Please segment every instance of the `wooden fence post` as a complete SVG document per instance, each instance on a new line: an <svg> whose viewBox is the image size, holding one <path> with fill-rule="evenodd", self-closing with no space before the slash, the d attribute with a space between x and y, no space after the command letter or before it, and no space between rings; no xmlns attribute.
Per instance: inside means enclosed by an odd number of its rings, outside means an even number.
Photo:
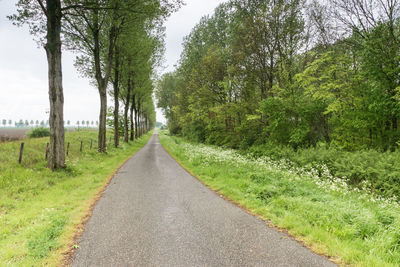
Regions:
<svg viewBox="0 0 400 267"><path fill-rule="evenodd" d="M49 143L47 143L46 146L45 159L46 161L48 159L48 155Z"/></svg>
<svg viewBox="0 0 400 267"><path fill-rule="evenodd" d="M21 164L22 160L23 151L24 147L24 142L22 142L20 148L19 161L18 160L19 164Z"/></svg>
<svg viewBox="0 0 400 267"><path fill-rule="evenodd" d="M91 138L90 147L90 151L92 149L92 145L93 141Z"/></svg>
<svg viewBox="0 0 400 267"><path fill-rule="evenodd" d="M82 150L83 142L81 140L80 145L80 152L82 152Z"/></svg>
<svg viewBox="0 0 400 267"><path fill-rule="evenodd" d="M66 154L68 157L69 153L69 150L70 144L68 141L67 146L67 150Z"/></svg>

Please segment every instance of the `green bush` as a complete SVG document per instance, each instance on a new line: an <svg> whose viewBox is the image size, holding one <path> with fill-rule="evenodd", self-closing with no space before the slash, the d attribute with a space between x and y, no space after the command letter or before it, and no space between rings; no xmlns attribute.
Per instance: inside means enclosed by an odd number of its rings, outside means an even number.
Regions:
<svg viewBox="0 0 400 267"><path fill-rule="evenodd" d="M31 130L28 134L29 137L32 138L37 138L50 136L50 132L49 128L42 127L38 127Z"/></svg>

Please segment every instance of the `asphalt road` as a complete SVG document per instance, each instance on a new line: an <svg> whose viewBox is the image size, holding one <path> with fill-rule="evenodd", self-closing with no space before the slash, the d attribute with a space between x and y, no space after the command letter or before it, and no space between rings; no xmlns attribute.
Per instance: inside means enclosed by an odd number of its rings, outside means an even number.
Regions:
<svg viewBox="0 0 400 267"><path fill-rule="evenodd" d="M156 134L151 137L147 145L130 159L119 171L96 206L83 234L72 266L276 266L337 266L324 258L315 254L292 239L285 234L268 227L265 222L245 212L236 206L224 200L214 192L208 189L188 173L164 150Z"/></svg>

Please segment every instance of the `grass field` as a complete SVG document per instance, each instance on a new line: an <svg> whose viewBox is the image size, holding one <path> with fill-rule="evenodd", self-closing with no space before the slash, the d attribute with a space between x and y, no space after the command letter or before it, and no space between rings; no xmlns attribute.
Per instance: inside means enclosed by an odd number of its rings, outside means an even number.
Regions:
<svg viewBox="0 0 400 267"><path fill-rule="evenodd" d="M181 138L169 136L162 132L160 138L162 144L181 164L212 189L251 211L276 226L286 229L299 240L318 253L330 256L333 261L342 265L365 266L400 266L400 205L396 202L392 202L348 186L340 180L333 178L322 180L310 171L305 171L300 174L282 161L273 161L268 158L253 158L235 151L216 147L190 143Z"/></svg>
<svg viewBox="0 0 400 267"><path fill-rule="evenodd" d="M144 145L150 137L150 133L130 144L121 144L120 148L116 149L109 145L108 154L100 154L96 152L96 142L93 143L93 150L89 149L91 140L97 140L97 132L91 131L80 131L66 134L66 143L70 141L70 148L66 170L51 172L46 168L45 153L47 138L35 139L26 139L23 159L21 165L18 164L18 157L20 142L10 142L0 144L0 266L59 266L64 257L63 255L74 245L74 237L78 229L82 230L80 226L84 217L87 216L94 199L107 183L113 172L127 159ZM83 141L83 153L80 152L80 141Z"/></svg>

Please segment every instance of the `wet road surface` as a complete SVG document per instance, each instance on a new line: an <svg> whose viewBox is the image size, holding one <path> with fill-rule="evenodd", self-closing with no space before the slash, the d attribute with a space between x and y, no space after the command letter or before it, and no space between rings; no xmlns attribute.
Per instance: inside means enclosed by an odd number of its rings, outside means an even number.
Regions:
<svg viewBox="0 0 400 267"><path fill-rule="evenodd" d="M82 236L72 266L275 266L337 266L326 259L313 253L286 235L268 227L265 222L245 212L235 205L224 200L189 174L164 150L159 141L158 135L154 134L144 148L134 155L118 172L97 204Z"/></svg>

